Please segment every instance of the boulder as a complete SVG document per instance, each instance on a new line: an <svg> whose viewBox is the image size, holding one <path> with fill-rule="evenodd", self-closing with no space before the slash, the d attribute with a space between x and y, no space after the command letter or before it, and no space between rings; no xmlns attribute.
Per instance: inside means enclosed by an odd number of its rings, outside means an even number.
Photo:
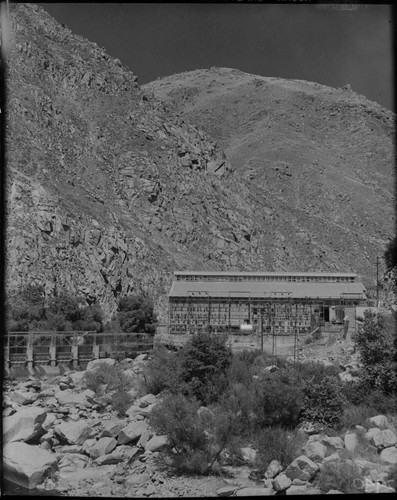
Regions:
<svg viewBox="0 0 397 500"><path fill-rule="evenodd" d="M62 390L57 391L54 395L60 405L72 405L74 406L79 405L83 407L91 407L91 402L90 404L84 394L76 392L70 389Z"/></svg>
<svg viewBox="0 0 397 500"><path fill-rule="evenodd" d="M140 437L137 443L137 446L141 448L145 448L145 446L149 439L153 436L153 432L148 430L145 430Z"/></svg>
<svg viewBox="0 0 397 500"><path fill-rule="evenodd" d="M10 396L12 400L13 401L17 403L22 405L31 404L38 399L38 394L35 392L34 392L18 390L11 393Z"/></svg>
<svg viewBox="0 0 397 500"><path fill-rule="evenodd" d="M76 389L80 389L85 387L85 375L86 375L85 371L79 371L71 373L70 372L69 376L73 383Z"/></svg>
<svg viewBox="0 0 397 500"><path fill-rule="evenodd" d="M93 360L88 362L86 369L86 372L94 371L99 368L100 364L106 364L110 366L114 366L116 360L112 358L102 358L104 359L99 359Z"/></svg>
<svg viewBox="0 0 397 500"><path fill-rule="evenodd" d="M117 440L112 437L103 437L98 440L94 446L90 448L89 452L91 457L94 459L96 459L104 455L110 454L117 446Z"/></svg>
<svg viewBox="0 0 397 500"><path fill-rule="evenodd" d="M144 354L140 354L134 359L134 363L139 362L141 362L147 360L148 356L146 353L142 353Z"/></svg>
<svg viewBox="0 0 397 500"><path fill-rule="evenodd" d="M336 490L332 489L333 490L329 490L326 494L343 494L345 493L338 491L340 490Z"/></svg>
<svg viewBox="0 0 397 500"><path fill-rule="evenodd" d="M397 445L397 438L394 432L390 429L386 429L382 431L382 432L383 447L386 448Z"/></svg>
<svg viewBox="0 0 397 500"><path fill-rule="evenodd" d="M218 496L223 497L233 496L236 491L237 491L237 487L235 486L226 486L217 490L216 493Z"/></svg>
<svg viewBox="0 0 397 500"><path fill-rule="evenodd" d="M133 421L125 427L121 429L117 436L117 440L119 444L126 444L132 442L137 441L143 433L148 429L148 425L143 421Z"/></svg>
<svg viewBox="0 0 397 500"><path fill-rule="evenodd" d="M3 444L18 441L28 441L33 439L43 431L42 425L45 422L47 413L44 409L36 407L32 407L30 408L23 409L3 419Z"/></svg>
<svg viewBox="0 0 397 500"><path fill-rule="evenodd" d="M120 458L123 460L129 460L133 457L138 454L139 450L139 448L135 446L123 445L121 445L116 447L116 448L112 453L112 455L116 458Z"/></svg>
<svg viewBox="0 0 397 500"><path fill-rule="evenodd" d="M257 487L247 487L241 489L236 492L236 496L240 497L241 496L263 496L274 495L275 491L269 488Z"/></svg>
<svg viewBox="0 0 397 500"><path fill-rule="evenodd" d="M3 449L3 470L4 478L25 488L30 489L36 488L43 480L47 476L57 469L57 459L55 455L47 450L21 442L9 442Z"/></svg>
<svg viewBox="0 0 397 500"><path fill-rule="evenodd" d="M388 464L394 465L397 464L397 448L395 447L390 447L383 449L380 454L380 458L381 462Z"/></svg>
<svg viewBox="0 0 397 500"><path fill-rule="evenodd" d="M327 448L325 445L318 441L311 441L313 442L308 442L302 449L302 451L307 457L316 462L321 461L325 458L327 450Z"/></svg>
<svg viewBox="0 0 397 500"><path fill-rule="evenodd" d="M294 460L287 468L285 474L292 480L296 478L306 481L309 481L319 469L318 465L310 459L304 455L301 455Z"/></svg>
<svg viewBox="0 0 397 500"><path fill-rule="evenodd" d="M358 445L358 441L357 437L355 433L346 433L344 437L344 443L346 450L351 452L355 450L356 449Z"/></svg>
<svg viewBox="0 0 397 500"><path fill-rule="evenodd" d="M116 464L124 461L124 458L121 456L119 456L111 454L107 454L101 456L94 460L94 464L101 466L105 465Z"/></svg>
<svg viewBox="0 0 397 500"><path fill-rule="evenodd" d="M369 422L375 426L381 428L387 428L388 426L388 421L386 416L382 415L379 415L369 418Z"/></svg>
<svg viewBox="0 0 397 500"><path fill-rule="evenodd" d="M84 453L83 446L79 445L66 445L61 448L61 453L73 453L82 454Z"/></svg>
<svg viewBox="0 0 397 500"><path fill-rule="evenodd" d="M89 459L86 455L73 453L65 453L61 458L58 463L58 468L63 472L73 472L82 469L86 467Z"/></svg>
<svg viewBox="0 0 397 500"><path fill-rule="evenodd" d="M344 449L344 443L341 437L332 437L326 436L321 438L320 442L324 445L325 445L327 449L326 456L332 455L333 453L338 452Z"/></svg>
<svg viewBox="0 0 397 500"><path fill-rule="evenodd" d="M52 427L54 423L57 419L57 417L55 413L47 413L45 419L45 420L42 425L42 428L46 431L48 431Z"/></svg>
<svg viewBox="0 0 397 500"><path fill-rule="evenodd" d="M169 441L168 437L163 435L159 435L159 436L156 435L149 439L145 445L145 450L148 450L153 452L160 451L169 446Z"/></svg>
<svg viewBox="0 0 397 500"><path fill-rule="evenodd" d="M383 437L382 432L378 427L374 427L374 428L369 429L365 436L366 439L378 448L382 447L383 443Z"/></svg>
<svg viewBox="0 0 397 500"><path fill-rule="evenodd" d="M278 475L284 469L280 461L273 459L268 466L264 475L265 479L272 479Z"/></svg>
<svg viewBox="0 0 397 500"><path fill-rule="evenodd" d="M68 444L75 444L80 445L84 443L87 439L91 437L93 431L91 427L85 421L81 420L76 422L64 422L54 427L55 433L61 441L64 441Z"/></svg>
<svg viewBox="0 0 397 500"><path fill-rule="evenodd" d="M289 495L306 495L307 493L307 486L305 485L291 485L290 488L287 489L286 494Z"/></svg>
<svg viewBox="0 0 397 500"><path fill-rule="evenodd" d="M284 491L288 489L291 486L292 482L290 478L285 474L281 473L274 478L272 482L273 489L277 491Z"/></svg>
<svg viewBox="0 0 397 500"><path fill-rule="evenodd" d="M151 394L148 394L140 398L135 401L135 405L141 408L145 408L158 402L157 398L155 395Z"/></svg>
<svg viewBox="0 0 397 500"><path fill-rule="evenodd" d="M100 437L117 437L118 434L123 427L124 427L128 424L126 420L109 420L103 424L103 429L101 434Z"/></svg>

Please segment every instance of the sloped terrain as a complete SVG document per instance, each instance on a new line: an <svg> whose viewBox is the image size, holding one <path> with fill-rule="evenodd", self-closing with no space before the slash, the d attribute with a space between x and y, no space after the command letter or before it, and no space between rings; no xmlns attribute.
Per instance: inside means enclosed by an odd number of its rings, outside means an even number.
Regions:
<svg viewBox="0 0 397 500"><path fill-rule="evenodd" d="M267 206L269 215L277 219L274 235L279 242L279 252L285 245L301 270L322 264L335 269L350 269L363 274L364 279L373 276L376 265L376 254L383 254L385 242L394 235L395 208L395 161L394 154L395 114L353 92L349 86L337 89L310 82L258 76L227 68L212 68L178 74L151 82L143 87L172 108L183 119L202 128L218 141L234 169L250 183L251 197ZM309 251L306 256L302 243L306 243Z"/></svg>
<svg viewBox="0 0 397 500"><path fill-rule="evenodd" d="M197 71L197 86L191 92L197 104L208 74L229 81L230 90L219 82L212 85L212 97L219 95L220 99L201 111L185 108L183 95L185 73L170 84L155 82L165 92L156 92L159 98L169 100L167 105L153 96L154 86L139 87L137 77L95 44L71 33L35 4L11 4L12 53L9 61L8 88L7 171L7 286L10 293L30 283L45 284L47 297L61 289L83 294L89 303L99 301L109 318L120 296L141 291L152 295L162 322L166 317L166 301L174 270L324 270L356 271L370 279L374 277L375 259L393 229L392 190L392 115L381 108L364 106L360 112L372 127L358 146L354 146L364 129L357 118L357 105L348 111L329 95L328 107L335 106L336 118L347 125L342 131L336 126L338 140L312 138L329 112L313 114L313 126L305 114L289 116L296 100L279 99L268 112L263 96L272 85L281 95L288 95L288 81L277 90L278 81L227 70ZM233 86L242 76L253 82L250 109L242 97L224 101L220 98L237 91ZM254 109L271 128L257 127ZM301 102L314 106L303 89ZM166 88L178 95L176 100L167 98ZM335 163L336 156L343 151L344 158ZM261 142L269 148L258 149Z"/></svg>

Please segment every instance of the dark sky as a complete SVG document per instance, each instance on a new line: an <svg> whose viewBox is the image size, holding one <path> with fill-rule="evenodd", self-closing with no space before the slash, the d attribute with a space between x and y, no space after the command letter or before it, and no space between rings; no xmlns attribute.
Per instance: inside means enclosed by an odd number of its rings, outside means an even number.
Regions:
<svg viewBox="0 0 397 500"><path fill-rule="evenodd" d="M388 5L366 5L356 3L355 10L332 10L312 5L295 4L225 3L50 3L41 5L61 23L66 24L74 33L82 35L104 48L137 75L140 83L146 83L160 77L180 72L216 66L234 68L257 75L308 80L338 88L349 83L353 90L394 111L392 6Z"/></svg>

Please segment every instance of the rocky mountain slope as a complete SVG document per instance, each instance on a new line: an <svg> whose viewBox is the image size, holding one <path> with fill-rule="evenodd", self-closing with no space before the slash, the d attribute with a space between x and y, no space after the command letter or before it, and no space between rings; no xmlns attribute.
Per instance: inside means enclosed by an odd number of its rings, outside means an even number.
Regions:
<svg viewBox="0 0 397 500"><path fill-rule="evenodd" d="M213 68L178 74L149 83L143 87L162 100L186 121L201 127L217 140L234 169L249 182L251 199L259 199L268 208L267 217L276 219L273 236L278 242L278 251L286 250L290 255L290 263L304 269L313 266L355 270L368 278L373 277L376 266L376 254L383 254L385 243L394 235L395 227L394 197L395 177L394 141L395 137L395 114L352 91L349 85L339 90L311 82L258 76L227 68ZM284 255L279 258L284 263L287 259ZM272 265L282 264L273 260Z"/></svg>
<svg viewBox="0 0 397 500"><path fill-rule="evenodd" d="M134 74L96 45L62 27L41 8L33 4L11 4L11 53L8 64L7 193L7 288L11 292L30 283L45 284L47 297L62 288L84 295L89 303L99 301L108 317L114 312L118 298L126 293L145 292L153 296L161 322L166 318L166 302L173 271L182 269L297 270L357 271L367 278L373 275L375 255L381 251L394 226L391 196L393 116L380 108L363 107L361 112L374 126L366 135L367 146L347 149L363 134L357 119L357 107L347 108L335 100L335 116L350 126L351 130L335 128L339 143L343 139L345 159L332 164L339 146L316 141L308 148L321 117L329 113L319 113L310 129L305 114L289 130L281 128L292 116L280 118L291 111L282 100L275 104L271 122L282 139L269 149L269 156L255 160L235 142L235 155L230 155L231 145L197 114L197 127L188 113L178 115L161 101L151 95L154 87L140 87ZM233 112L248 113L243 100L222 111L236 130ZM303 153L299 158L296 149L289 148L296 127L300 127ZM210 74L225 74L231 82L237 73L226 70L209 70ZM365 170L353 174L365 157ZM318 165L312 163L313 151L317 151ZM267 84L254 84L265 93ZM326 164L321 161L327 151L330 159ZM259 134L252 121L252 137ZM311 102L302 90L304 102Z"/></svg>

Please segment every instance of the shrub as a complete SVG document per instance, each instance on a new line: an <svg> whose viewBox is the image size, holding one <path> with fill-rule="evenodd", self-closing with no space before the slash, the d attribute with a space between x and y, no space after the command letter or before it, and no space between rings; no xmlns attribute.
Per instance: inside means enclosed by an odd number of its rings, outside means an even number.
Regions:
<svg viewBox="0 0 397 500"><path fill-rule="evenodd" d="M85 382L87 387L97 393L98 393L102 385L107 385L107 390L108 392L116 390L120 392L124 392L133 387L133 380L123 373L122 369L118 366L112 366L105 362L99 364L97 369L85 373Z"/></svg>
<svg viewBox="0 0 397 500"><path fill-rule="evenodd" d="M194 336L191 340L180 353L181 357L181 375L182 385L181 390L186 396L195 398L199 400L205 405L215 402L224 393L228 386L227 373L233 356L230 348L226 346L226 337L217 335L203 333Z"/></svg>
<svg viewBox="0 0 397 500"><path fill-rule="evenodd" d="M112 395L111 400L111 405L114 410L117 411L119 416L124 416L126 411L131 405L133 401L132 397L129 393L124 390L120 390Z"/></svg>
<svg viewBox="0 0 397 500"><path fill-rule="evenodd" d="M357 346L363 366L363 380L368 383L371 387L389 394L397 391L397 378L396 371L397 351L395 342L394 321L388 324L383 316L374 313L370 311L365 311L364 316L364 323L359 329L357 337Z"/></svg>
<svg viewBox="0 0 397 500"><path fill-rule="evenodd" d="M213 411L209 410L198 412L200 404L197 400L189 399L179 394L169 394L162 403L156 406L150 415L150 424L157 432L168 436L173 449L170 453L173 466L180 472L206 474L211 470L232 437L234 428L235 416L231 413L218 408Z"/></svg>
<svg viewBox="0 0 397 500"><path fill-rule="evenodd" d="M303 391L304 395L303 404L301 414L301 419L304 420L332 426L338 424L342 416L345 399L343 395L340 382L334 377L326 377L318 382L313 380L305 384Z"/></svg>
<svg viewBox="0 0 397 500"><path fill-rule="evenodd" d="M340 424L340 428L344 430L353 429L358 425L363 426L367 419L380 413L379 411L372 407L364 405L359 405L349 404L344 408L339 424Z"/></svg>
<svg viewBox="0 0 397 500"><path fill-rule="evenodd" d="M343 461L334 461L323 464L322 468L317 475L313 483L315 487L318 487L324 494L331 490L337 490L346 494L355 494L364 492L364 481L360 473L360 469L350 460L345 460Z"/></svg>
<svg viewBox="0 0 397 500"><path fill-rule="evenodd" d="M154 334L155 330L155 323L156 319L154 311L153 301L149 298L142 295L129 295L120 299L118 304L117 319L123 332L135 332L150 333Z"/></svg>
<svg viewBox="0 0 397 500"><path fill-rule="evenodd" d="M397 237L395 236L387 245L384 253L384 257L387 269L397 266Z"/></svg>
<svg viewBox="0 0 397 500"><path fill-rule="evenodd" d="M160 345L155 347L152 353L151 360L146 364L144 375L145 383L147 392L156 395L161 392L167 390L174 393L178 392L180 379L180 363L178 353L168 351L164 346Z"/></svg>
<svg viewBox="0 0 397 500"><path fill-rule="evenodd" d="M266 470L272 460L279 460L284 467L288 466L295 458L301 454L301 449L307 440L307 436L297 430L291 432L279 426L271 426L263 429L259 432L258 441L258 449L255 465L262 477Z"/></svg>

